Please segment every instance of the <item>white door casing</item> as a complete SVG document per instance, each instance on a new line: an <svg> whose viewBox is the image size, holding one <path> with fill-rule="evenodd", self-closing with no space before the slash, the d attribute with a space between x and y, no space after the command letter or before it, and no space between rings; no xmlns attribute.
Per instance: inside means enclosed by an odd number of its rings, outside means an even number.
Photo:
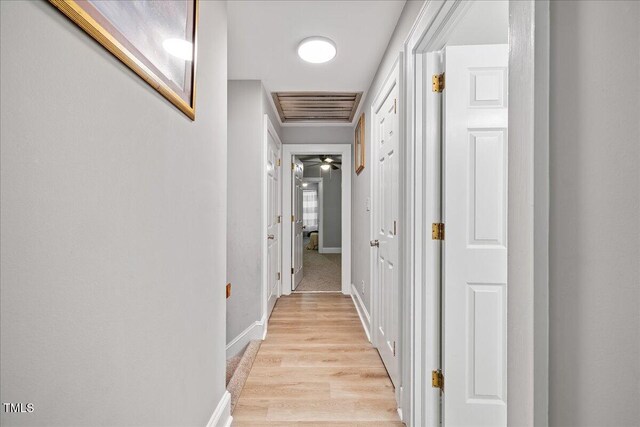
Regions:
<svg viewBox="0 0 640 427"><path fill-rule="evenodd" d="M302 162L296 159L293 163L292 172L292 180L293 184L292 193L292 203L293 211L292 226L293 246L292 254L293 278L292 285L293 289L297 288L303 277L303 232L303 176L304 166Z"/></svg>
<svg viewBox="0 0 640 427"><path fill-rule="evenodd" d="M448 46L445 51L444 136L443 153L444 157L443 212L445 226L443 290L443 369L445 384L443 396L444 422L446 426L507 426L507 199L508 45Z"/></svg>
<svg viewBox="0 0 640 427"><path fill-rule="evenodd" d="M342 261L341 288L343 294L349 295L351 290L351 183L353 167L352 162L352 152L353 148L351 144L283 144L283 165L290 165L296 155L340 155L342 159L342 187L341 202L342 210L341 214L342 228L341 238L342 246L341 263ZM284 271L290 271L292 267L292 244L284 244L283 249L283 265ZM282 190L288 195L293 186L291 173L283 173L282 178ZM282 201L283 207L283 214L285 219L295 212L291 205L292 197L284 197ZM283 294L291 294L293 274L283 274ZM292 242L292 227L282 227L284 242Z"/></svg>
<svg viewBox="0 0 640 427"><path fill-rule="evenodd" d="M373 227L372 243L378 245L372 247L374 254L373 276L375 305L373 321L373 342L379 352L392 381L397 388L399 384L399 337L400 327L399 304L400 300L399 277L399 194L400 190L399 173L399 121L398 108L400 104L398 99L399 91L399 66L397 62L385 85L373 105L373 157L374 166L372 223Z"/></svg>
<svg viewBox="0 0 640 427"><path fill-rule="evenodd" d="M266 152L265 166L266 176L266 213L265 217L266 225L266 234L264 238L266 242L266 256L263 261L266 265L266 318L268 318L272 311L277 299L280 295L281 271L281 188L280 184L281 168L280 154L281 144L276 131L265 114L265 127L264 125Z"/></svg>

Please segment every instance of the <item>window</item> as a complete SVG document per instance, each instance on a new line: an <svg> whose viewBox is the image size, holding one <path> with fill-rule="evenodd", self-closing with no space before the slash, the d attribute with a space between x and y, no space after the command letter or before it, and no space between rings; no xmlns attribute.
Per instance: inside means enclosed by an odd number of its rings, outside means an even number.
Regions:
<svg viewBox="0 0 640 427"><path fill-rule="evenodd" d="M318 195L316 190L303 190L303 225L307 230L312 229L317 229L318 225Z"/></svg>

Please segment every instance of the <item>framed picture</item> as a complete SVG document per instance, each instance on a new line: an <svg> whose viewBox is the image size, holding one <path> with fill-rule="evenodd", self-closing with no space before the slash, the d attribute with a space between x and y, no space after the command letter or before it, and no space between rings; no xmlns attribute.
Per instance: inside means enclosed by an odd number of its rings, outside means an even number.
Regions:
<svg viewBox="0 0 640 427"><path fill-rule="evenodd" d="M56 7L166 98L191 119L195 120L197 30L198 16L198 0L165 0L161 1L145 0L114 1L109 0L48 0Z"/></svg>
<svg viewBox="0 0 640 427"><path fill-rule="evenodd" d="M355 172L359 175L365 167L365 115L366 114L362 113L358 121L358 123L355 129L354 142L354 152Z"/></svg>

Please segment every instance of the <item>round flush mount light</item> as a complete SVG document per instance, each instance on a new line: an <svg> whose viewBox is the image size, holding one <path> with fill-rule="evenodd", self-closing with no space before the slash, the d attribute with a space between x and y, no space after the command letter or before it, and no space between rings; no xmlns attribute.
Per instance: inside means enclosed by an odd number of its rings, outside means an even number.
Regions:
<svg viewBox="0 0 640 427"><path fill-rule="evenodd" d="M317 64L327 62L333 59L336 55L337 51L335 43L331 40L325 37L316 36L304 39L300 43L297 51L300 58L307 62Z"/></svg>
<svg viewBox="0 0 640 427"><path fill-rule="evenodd" d="M186 61L191 61L193 57L193 44L183 39L172 38L164 40L163 44L163 48L170 54Z"/></svg>

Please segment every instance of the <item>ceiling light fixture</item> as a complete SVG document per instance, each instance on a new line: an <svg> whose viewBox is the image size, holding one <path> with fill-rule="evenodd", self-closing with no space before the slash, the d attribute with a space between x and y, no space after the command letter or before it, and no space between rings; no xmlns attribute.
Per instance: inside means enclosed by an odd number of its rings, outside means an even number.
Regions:
<svg viewBox="0 0 640 427"><path fill-rule="evenodd" d="M193 57L193 44L183 39L172 38L164 40L163 44L163 48L169 53L174 56L187 61L191 61Z"/></svg>
<svg viewBox="0 0 640 427"><path fill-rule="evenodd" d="M322 164L321 167L321 169L325 171L329 170L331 166L329 165L331 164Z"/></svg>
<svg viewBox="0 0 640 427"><path fill-rule="evenodd" d="M307 62L316 64L328 62L336 56L337 51L335 43L326 37L315 36L304 39L300 43L297 51L300 58Z"/></svg>
<svg viewBox="0 0 640 427"><path fill-rule="evenodd" d="M335 160L331 159L333 158L328 157L324 158L324 162L329 163L331 163Z"/></svg>
<svg viewBox="0 0 640 427"><path fill-rule="evenodd" d="M303 187L308 187L308 183L304 182L302 184Z"/></svg>

